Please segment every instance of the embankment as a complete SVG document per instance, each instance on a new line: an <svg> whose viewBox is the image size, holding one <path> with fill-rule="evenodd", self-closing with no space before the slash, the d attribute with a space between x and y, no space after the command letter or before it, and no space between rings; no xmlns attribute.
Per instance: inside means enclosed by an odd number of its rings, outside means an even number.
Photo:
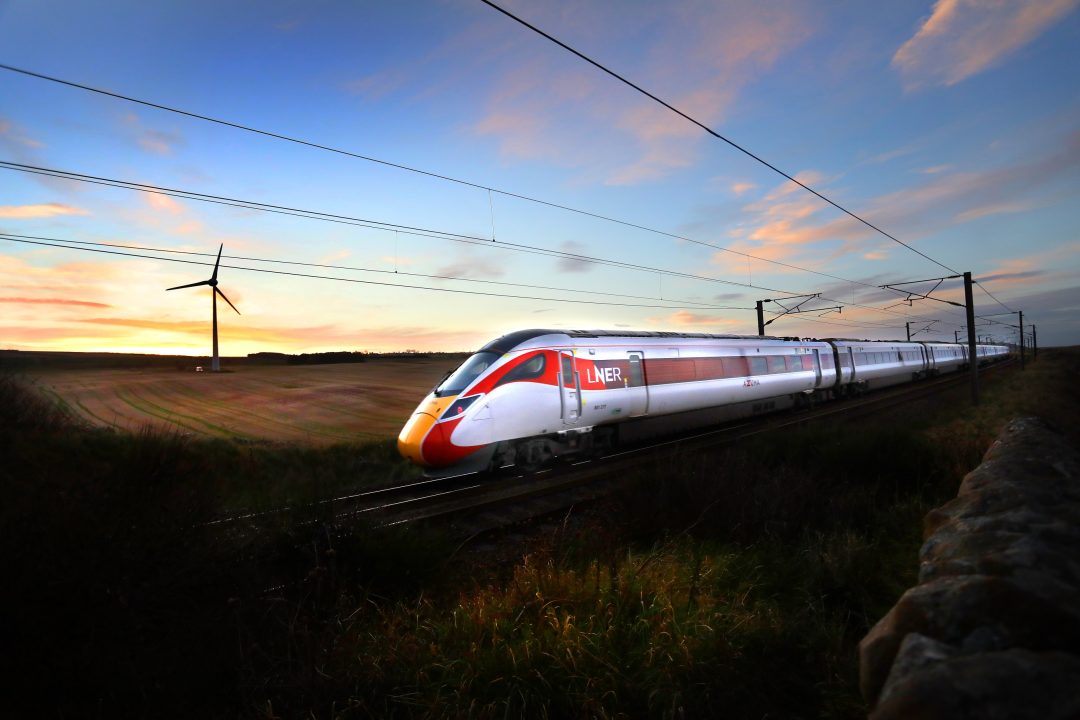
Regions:
<svg viewBox="0 0 1080 720"><path fill-rule="evenodd" d="M859 643L860 687L875 720L898 718L1075 718L1080 716L1080 584L1080 453L1044 422L1034 417L1010 421L977 468L964 477L956 498L926 515L918 585L908 591Z"/></svg>

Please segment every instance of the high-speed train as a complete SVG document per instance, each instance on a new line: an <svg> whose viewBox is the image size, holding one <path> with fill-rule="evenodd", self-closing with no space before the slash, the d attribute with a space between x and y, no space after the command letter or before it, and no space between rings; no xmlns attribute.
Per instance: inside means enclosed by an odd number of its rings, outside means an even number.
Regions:
<svg viewBox="0 0 1080 720"><path fill-rule="evenodd" d="M445 377L421 403L399 434L398 449L405 458L426 468L429 474L451 474L514 465L530 470L556 457L603 450L614 445L833 398L965 368L969 362L967 345L945 343L805 339L659 332L582 331L533 329L513 332L490 342ZM1010 350L1004 345L977 345L977 362L982 364L1005 358Z"/></svg>

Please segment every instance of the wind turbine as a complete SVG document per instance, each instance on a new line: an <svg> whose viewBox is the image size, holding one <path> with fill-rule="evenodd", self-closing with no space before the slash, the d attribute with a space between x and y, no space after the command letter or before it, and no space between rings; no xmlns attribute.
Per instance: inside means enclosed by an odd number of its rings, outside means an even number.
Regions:
<svg viewBox="0 0 1080 720"><path fill-rule="evenodd" d="M213 351L211 366L211 372L220 372L220 367L218 343L217 305L216 299L219 294L239 316L240 313L217 286L218 284L217 276L223 244L221 244L214 267L212 275L209 280L168 288L167 291L202 286L208 286L212 287L213 309L213 321L212 325Z"/></svg>

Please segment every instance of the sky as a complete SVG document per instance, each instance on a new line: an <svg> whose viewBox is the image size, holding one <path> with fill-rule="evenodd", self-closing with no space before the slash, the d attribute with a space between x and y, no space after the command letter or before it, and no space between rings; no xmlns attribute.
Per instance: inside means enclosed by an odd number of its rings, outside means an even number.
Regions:
<svg viewBox="0 0 1080 720"><path fill-rule="evenodd" d="M962 281L936 279L971 271L979 336L1014 342L1018 309L1037 327L1039 346L1080 344L1080 0L900 0L884 3L722 0L655 3L641 0L505 1L502 6L622 75L909 246L876 232L705 131L477 0L183 2L0 0L0 64L310 143L305 145L0 68L0 201L0 349L209 354L211 297L209 288L165 289L207 279L221 245L220 288L241 314L219 303L221 353L475 349L506 331L534 327L756 334L755 301L764 300L767 319L819 293L767 328L784 336L905 339L952 340L965 323L962 307L880 289L881 285L934 279L903 288L962 303ZM31 171L33 167L94 177L94 182Z"/></svg>

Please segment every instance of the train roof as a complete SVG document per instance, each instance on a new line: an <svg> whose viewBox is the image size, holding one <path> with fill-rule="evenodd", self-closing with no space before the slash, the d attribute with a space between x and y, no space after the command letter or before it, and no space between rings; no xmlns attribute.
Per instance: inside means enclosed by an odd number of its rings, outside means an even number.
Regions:
<svg viewBox="0 0 1080 720"><path fill-rule="evenodd" d="M604 338L655 338L770 341L809 342L880 343L901 344L952 344L966 345L966 343L951 343L935 341L868 340L864 339L828 338L821 339L778 336L767 336L728 334L686 333L667 331L600 330L564 329L552 329L525 329L509 333L493 340L482 347L481 352L488 351L502 354L510 351L532 339L547 335L560 335L575 339Z"/></svg>
<svg viewBox="0 0 1080 720"><path fill-rule="evenodd" d="M506 334L486 344L480 350L504 353L534 338L546 335L562 335L577 339L617 337L638 338L676 338L699 339L733 339L787 341L797 341L801 338L791 337L724 334L694 333L685 333L665 331L582 330L578 329L527 329Z"/></svg>

